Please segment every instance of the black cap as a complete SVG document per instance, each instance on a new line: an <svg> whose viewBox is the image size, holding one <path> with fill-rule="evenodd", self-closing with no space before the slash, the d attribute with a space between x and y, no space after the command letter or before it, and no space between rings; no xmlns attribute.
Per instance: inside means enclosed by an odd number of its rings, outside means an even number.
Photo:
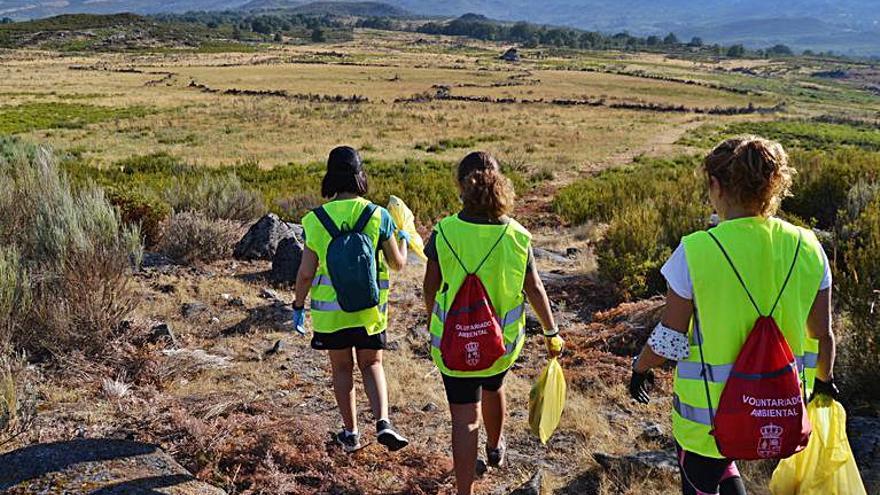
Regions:
<svg viewBox="0 0 880 495"><path fill-rule="evenodd" d="M327 173L334 175L357 175L363 172L363 163L358 153L354 148L347 146L341 146L331 150L327 164Z"/></svg>

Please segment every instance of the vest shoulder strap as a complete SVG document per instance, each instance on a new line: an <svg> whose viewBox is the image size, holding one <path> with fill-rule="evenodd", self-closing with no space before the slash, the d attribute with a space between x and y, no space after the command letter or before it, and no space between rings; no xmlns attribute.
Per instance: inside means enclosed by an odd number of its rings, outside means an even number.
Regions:
<svg viewBox="0 0 880 495"><path fill-rule="evenodd" d="M340 237L342 233L337 226L324 207L322 206L312 210L318 220L333 239Z"/></svg>
<svg viewBox="0 0 880 495"><path fill-rule="evenodd" d="M502 241L507 234L510 224L511 223L507 223L501 234L484 257L475 270L471 271L467 268L456 251L454 249L443 231L442 222L437 225L438 232L446 245L464 271L468 274L476 274L486 262L497 247Z"/></svg>
<svg viewBox="0 0 880 495"><path fill-rule="evenodd" d="M728 253L716 236L711 231L707 231L708 234L718 247L722 253L747 295L751 303L759 316L764 316L741 275L737 269ZM790 280L797 262L799 255L803 237L802 232L798 229L798 240L793 259L781 288L770 311L766 316L772 316L779 303Z"/></svg>

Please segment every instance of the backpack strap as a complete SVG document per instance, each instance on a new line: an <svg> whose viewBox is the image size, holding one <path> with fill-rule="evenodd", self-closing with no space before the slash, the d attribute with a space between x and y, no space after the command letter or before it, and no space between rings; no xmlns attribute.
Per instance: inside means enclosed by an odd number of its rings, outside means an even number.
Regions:
<svg viewBox="0 0 880 495"><path fill-rule="evenodd" d="M370 202L365 208L356 222L352 232L359 233L363 232L369 222L372 218L374 214L378 207L374 204Z"/></svg>
<svg viewBox="0 0 880 495"><path fill-rule="evenodd" d="M438 232L464 271L469 274L476 274L482 267L506 235L507 230L509 229L510 224L508 221L501 235L495 242L492 247L487 253L476 269L472 272L466 267L457 253L452 247L448 239L445 235L442 229L442 224L437 224Z"/></svg>
<svg viewBox="0 0 880 495"><path fill-rule="evenodd" d="M322 206L312 210L316 217L333 239L338 238L342 233L336 225L323 206Z"/></svg>
<svg viewBox="0 0 880 495"><path fill-rule="evenodd" d="M765 316L761 311L746 285L742 277L736 268L729 255L723 246L717 238L711 231L706 231L719 248L733 271L748 297L751 303L760 316ZM788 284L793 273L799 254L802 241L802 234L799 230L798 240L793 259L783 284L770 312L766 316L771 316L775 311Z"/></svg>

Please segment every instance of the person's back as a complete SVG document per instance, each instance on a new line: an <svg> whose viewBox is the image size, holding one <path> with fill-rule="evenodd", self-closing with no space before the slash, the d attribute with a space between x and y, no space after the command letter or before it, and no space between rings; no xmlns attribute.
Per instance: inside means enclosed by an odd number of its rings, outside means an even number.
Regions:
<svg viewBox="0 0 880 495"><path fill-rule="evenodd" d="M686 236L661 270L668 283L667 302L662 319L633 365L629 392L635 400L647 404L653 377L650 370L669 360L677 361L673 394L673 435L677 443L683 494L718 493L724 495L745 494L745 489L733 459L725 458L718 446L720 441L728 451L730 438L737 441L735 452L743 456L751 439L756 439L752 456L771 455L781 445L779 425L742 424L744 420L730 422L749 399L736 394L745 381L792 404L790 410L765 409L757 413L782 414L803 418L803 398L812 392L834 394L833 365L835 344L831 324L831 272L824 251L813 233L773 217L791 184L792 169L780 144L755 137L725 140L706 157L702 166L711 201L722 222L714 228ZM786 432L787 447L797 447L809 433L808 424L799 431ZM772 371L749 372L749 365L760 365L762 370L772 362ZM741 353L746 345L759 351L754 355ZM733 396L724 392L732 384Z"/></svg>
<svg viewBox="0 0 880 495"><path fill-rule="evenodd" d="M775 218L746 217L726 221L708 231L700 231L683 238L682 243L693 287L694 315L694 342L702 338L702 354L693 351L688 359L679 361L676 371L673 425L674 434L686 450L713 457L720 456L715 439L707 433L712 428L710 407L718 407L718 397L758 317L769 314L776 304L772 315L802 369L808 396L813 387L818 343L807 335L807 320L825 274L825 260L821 246L813 233ZM706 385L703 375L703 361L705 366L713 403L709 404L706 398Z"/></svg>

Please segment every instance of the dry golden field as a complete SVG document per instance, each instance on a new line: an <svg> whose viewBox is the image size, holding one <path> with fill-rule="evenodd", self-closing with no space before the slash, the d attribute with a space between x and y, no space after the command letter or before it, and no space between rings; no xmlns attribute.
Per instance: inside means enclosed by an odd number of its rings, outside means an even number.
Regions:
<svg viewBox="0 0 880 495"><path fill-rule="evenodd" d="M595 225L567 227L549 206L557 189L577 179L648 156L668 157L699 151L680 140L702 126L818 115L869 119L880 115L880 100L841 82L813 80L809 68L768 61L693 61L646 54L525 50L518 64L498 60L505 46L459 39L357 30L354 42L315 46L265 46L253 53L200 54L188 52L64 55L50 52L0 51L0 135L5 126L21 138L77 155L87 165L109 170L125 159L164 152L195 166L216 167L247 163L269 170L283 165L321 163L334 145L351 144L372 161L404 165L408 160L453 163L473 148L487 149L525 174L542 173L521 195L517 216L534 231L536 246L561 252L576 247L581 254L572 263L539 259L570 348L563 360L570 381L568 407L556 437L544 448L527 431L528 390L544 362L539 336L532 336L508 383L511 417L508 427L511 467L482 479L479 493L508 493L539 468L546 470L545 493L662 494L675 491L675 476L652 472L626 480L599 471L594 453L619 454L669 448L670 372L661 372L659 399L648 406L634 406L626 392L628 362L618 334L638 335L657 318L658 299L618 306L596 279ZM199 349L221 358L223 365L196 371L152 349L134 351L135 376L104 376L115 368L76 362L42 385L42 419L29 441L112 435L156 442L201 478L234 493L245 493L451 494L448 415L440 377L425 355L420 266L411 266L394 281L390 338L399 348L386 356L394 419L414 443L407 451L388 456L373 444L351 458L313 441L338 426L326 359L290 332L276 309L292 299L292 292L278 289L278 302L262 294L268 264L221 261L210 265L144 272L134 277L139 304L132 320L137 329L165 321L175 329L182 349ZM106 378L137 383L126 397L109 397L99 384ZM767 465L747 466L752 493L766 493ZM707 113L710 109L753 106L769 112L728 115ZM192 317L181 314L181 306L196 301L208 308ZM60 108L75 113L61 125L52 120ZM285 352L271 356L265 352L281 339ZM282 478L289 481L285 492L271 483ZM657 424L664 435L646 435ZM440 94L488 101L436 97ZM362 412L362 426L372 421Z"/></svg>

